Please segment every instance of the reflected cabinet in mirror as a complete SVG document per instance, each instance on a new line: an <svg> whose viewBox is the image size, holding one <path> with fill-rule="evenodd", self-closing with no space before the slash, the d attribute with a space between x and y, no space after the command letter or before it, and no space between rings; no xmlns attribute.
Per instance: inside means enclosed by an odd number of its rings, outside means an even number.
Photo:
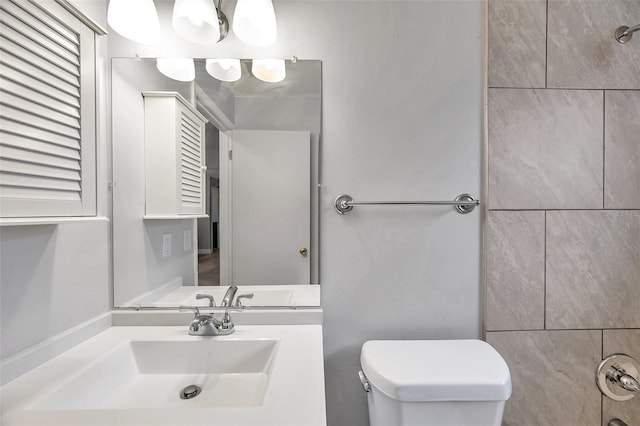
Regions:
<svg viewBox="0 0 640 426"><path fill-rule="evenodd" d="M232 82L219 80L211 74L227 79L229 73L221 76L218 63L195 59L195 80L186 82L173 79L160 72L156 59L113 58L112 63L113 223L114 305L118 307L177 307L181 305L220 306L226 291L231 284L239 286L238 295L254 294L241 300L244 307L281 306L318 306L320 298L318 264L318 244L319 152L321 124L321 62L314 60L285 61L286 77L280 82L266 82L254 76L251 60L240 60L240 78Z"/></svg>

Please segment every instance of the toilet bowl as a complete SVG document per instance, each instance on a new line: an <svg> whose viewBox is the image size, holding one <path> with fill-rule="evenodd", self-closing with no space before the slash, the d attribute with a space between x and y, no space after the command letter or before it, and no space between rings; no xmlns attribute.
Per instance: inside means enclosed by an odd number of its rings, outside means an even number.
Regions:
<svg viewBox="0 0 640 426"><path fill-rule="evenodd" d="M367 394L370 426L500 426L505 403L511 395L511 382L509 368L497 351L486 342L478 340L380 340L367 342L362 346L360 379Z"/></svg>

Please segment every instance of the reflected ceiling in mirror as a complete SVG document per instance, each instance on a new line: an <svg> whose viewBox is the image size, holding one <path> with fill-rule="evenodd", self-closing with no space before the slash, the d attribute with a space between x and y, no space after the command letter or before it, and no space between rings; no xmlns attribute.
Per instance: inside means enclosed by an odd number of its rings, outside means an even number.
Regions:
<svg viewBox="0 0 640 426"><path fill-rule="evenodd" d="M211 294L218 305L226 288L232 283L241 287L237 294L254 293L254 297L242 299L245 306L319 306L319 287L308 284L319 284L318 263L318 179L321 118L321 62L313 60L285 61L285 79L271 83L254 77L251 59L217 65L227 71L226 80L241 76L235 82L213 78L206 68L215 69L204 59L195 59L195 80L191 82L176 81L158 72L155 59L113 58L112 63L113 206L114 306L177 306L182 304L207 305L208 299L194 299L197 293ZM145 103L141 92L171 92L179 95L209 121L202 128L203 176L202 199L207 217L146 219L145 167L151 168L149 132L145 127ZM162 169L162 174L180 174L180 166L177 160L176 165ZM151 122L156 131L167 122Z"/></svg>

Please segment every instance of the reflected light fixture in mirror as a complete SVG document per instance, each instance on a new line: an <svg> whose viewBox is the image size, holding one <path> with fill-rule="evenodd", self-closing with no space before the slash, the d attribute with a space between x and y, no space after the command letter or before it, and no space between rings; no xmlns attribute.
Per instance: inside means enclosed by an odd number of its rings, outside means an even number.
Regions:
<svg viewBox="0 0 640 426"><path fill-rule="evenodd" d="M110 0L107 16L107 22L115 31L124 37L138 43L145 44L150 44L157 43L160 38L160 28L158 16L153 0L138 0L134 1L126 0Z"/></svg>
<svg viewBox="0 0 640 426"><path fill-rule="evenodd" d="M233 82L239 80L241 77L241 67L239 59L206 59L206 64L205 68L209 75L221 81L228 82Z"/></svg>
<svg viewBox="0 0 640 426"><path fill-rule="evenodd" d="M191 58L157 58L157 69L165 76L178 81L189 82L195 80L195 71L194 60Z"/></svg>
<svg viewBox="0 0 640 426"><path fill-rule="evenodd" d="M212 0L175 0L172 18L172 23L173 27L177 33L188 41L199 44L212 44L218 42L220 38L220 28L217 10Z"/></svg>
<svg viewBox="0 0 640 426"><path fill-rule="evenodd" d="M273 83L283 81L286 76L285 59L252 59L252 74L257 78L263 81Z"/></svg>
<svg viewBox="0 0 640 426"><path fill-rule="evenodd" d="M238 0L234 14L232 27L235 34L243 42L256 47L263 47L271 45L276 41L277 35L277 28L274 8L271 0Z"/></svg>

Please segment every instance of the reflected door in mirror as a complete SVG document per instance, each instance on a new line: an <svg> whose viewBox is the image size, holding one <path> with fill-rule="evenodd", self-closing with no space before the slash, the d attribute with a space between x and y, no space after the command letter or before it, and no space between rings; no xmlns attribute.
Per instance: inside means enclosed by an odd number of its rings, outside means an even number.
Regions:
<svg viewBox="0 0 640 426"><path fill-rule="evenodd" d="M230 135L232 149L231 174L231 195L232 225L231 230L232 252L232 272L233 282L238 285L272 284L310 284L310 257L308 251L310 244L310 133L303 131L252 131L233 131Z"/></svg>

